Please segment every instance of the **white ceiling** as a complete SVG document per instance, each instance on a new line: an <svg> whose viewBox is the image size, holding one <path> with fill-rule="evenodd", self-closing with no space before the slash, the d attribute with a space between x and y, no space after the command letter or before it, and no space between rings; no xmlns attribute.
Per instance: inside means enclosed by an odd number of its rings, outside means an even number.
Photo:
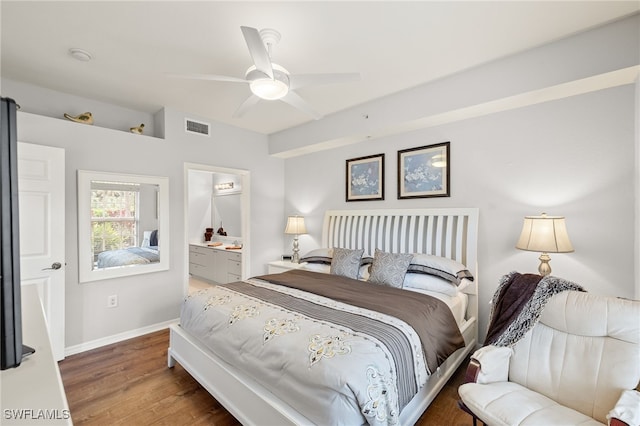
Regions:
<svg viewBox="0 0 640 426"><path fill-rule="evenodd" d="M240 118L232 118L234 111L251 94L246 84L170 78L167 73L194 73L226 75L242 78L251 61L240 27L273 28L281 33L282 39L273 51L273 59L295 74L361 72L361 81L300 89L298 93L322 114L326 115L588 29L633 13L640 9L639 1L525 1L492 2L432 1L278 2L154 1L102 2L12 1L2 0L1 6L1 77L153 113L166 106L220 122L268 134L301 124L313 119L280 101L262 101ZM90 62L78 62L67 53L73 47L85 49L94 56Z"/></svg>

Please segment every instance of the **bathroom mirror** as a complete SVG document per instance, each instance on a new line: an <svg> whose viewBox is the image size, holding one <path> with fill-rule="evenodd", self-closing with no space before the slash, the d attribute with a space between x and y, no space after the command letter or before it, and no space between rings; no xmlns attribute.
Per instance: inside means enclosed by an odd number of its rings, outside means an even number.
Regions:
<svg viewBox="0 0 640 426"><path fill-rule="evenodd" d="M211 174L213 184L211 196L211 222L214 227L214 231L222 227L227 236L237 239L242 239L241 213L242 181L241 176L232 174L216 173Z"/></svg>
<svg viewBox="0 0 640 426"><path fill-rule="evenodd" d="M79 282L87 282L165 270L169 269L169 200L168 177L161 177L78 170L78 218L79 258Z"/></svg>

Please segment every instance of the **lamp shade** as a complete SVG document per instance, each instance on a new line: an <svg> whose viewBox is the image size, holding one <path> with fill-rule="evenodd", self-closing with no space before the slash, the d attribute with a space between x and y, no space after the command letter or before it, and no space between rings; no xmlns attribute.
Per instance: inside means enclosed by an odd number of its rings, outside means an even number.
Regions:
<svg viewBox="0 0 640 426"><path fill-rule="evenodd" d="M567 232L564 216L548 216L544 213L539 216L525 216L521 235L515 247L519 249L547 253L566 253L574 251Z"/></svg>
<svg viewBox="0 0 640 426"><path fill-rule="evenodd" d="M296 234L294 235L306 234L307 232L304 221L304 217L300 216L288 216L287 222L285 230L285 234Z"/></svg>

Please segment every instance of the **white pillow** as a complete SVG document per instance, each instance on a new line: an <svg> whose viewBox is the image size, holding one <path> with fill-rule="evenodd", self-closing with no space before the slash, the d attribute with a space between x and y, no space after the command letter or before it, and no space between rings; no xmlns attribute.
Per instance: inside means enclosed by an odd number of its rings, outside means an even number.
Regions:
<svg viewBox="0 0 640 426"><path fill-rule="evenodd" d="M300 268L306 270L323 273L329 274L330 272L330 268L331 268L330 264L316 263L306 263Z"/></svg>
<svg viewBox="0 0 640 426"><path fill-rule="evenodd" d="M143 231L143 240L141 244L142 249L143 248L150 247L150 238L152 231Z"/></svg>
<svg viewBox="0 0 640 426"><path fill-rule="evenodd" d="M464 278L473 281L474 278L466 266L461 263L451 259L427 254L415 254L407 270L408 273L420 273L438 276L451 282L458 286Z"/></svg>
<svg viewBox="0 0 640 426"><path fill-rule="evenodd" d="M329 264L315 263L304 263L300 269L302 269L321 273L330 274L330 270L331 266ZM369 271L370 265L364 265L360 266L358 279L366 281L369 276Z"/></svg>
<svg viewBox="0 0 640 426"><path fill-rule="evenodd" d="M406 273L402 287L412 288L417 289L436 292L445 294L449 296L455 296L460 289L448 280L441 278L437 276L420 273Z"/></svg>

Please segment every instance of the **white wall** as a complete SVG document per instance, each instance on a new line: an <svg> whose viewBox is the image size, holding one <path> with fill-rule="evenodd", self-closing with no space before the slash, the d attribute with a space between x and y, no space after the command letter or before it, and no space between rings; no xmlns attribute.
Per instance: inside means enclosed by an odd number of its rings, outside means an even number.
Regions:
<svg viewBox="0 0 640 426"><path fill-rule="evenodd" d="M204 233L207 228L212 228L211 220L212 214L211 198L212 196L212 173L210 172L195 170L190 170L188 178L189 179L188 192L188 226L189 228L187 236L189 243L199 243L204 241Z"/></svg>
<svg viewBox="0 0 640 426"><path fill-rule="evenodd" d="M251 170L251 241L255 241L250 247L251 275L266 273L266 263L279 257L284 237L279 226L283 219L284 180L283 160L267 156L267 136L212 122L210 138L182 132L185 114L166 107L158 116L160 122L165 124L163 139L137 135L122 131L74 123L63 119L51 118L61 116L58 112L41 111L44 115L18 112L18 133L20 141L65 148L66 157L66 348L82 345L177 318L185 292L188 271L184 205L184 162ZM171 258L169 271L82 284L78 283L78 244L76 174L78 169L164 176L169 176L170 200ZM39 102L38 87L28 86L29 96L22 97L25 85L3 79L3 96L12 97L23 106L22 112L30 110L30 102ZM56 109L56 103L51 101L52 96L59 97L61 105L67 105L67 95L44 89L42 96L48 100L42 103ZM110 309L106 307L107 296L118 294L119 307ZM126 114L113 105L109 113L115 116Z"/></svg>
<svg viewBox="0 0 640 426"><path fill-rule="evenodd" d="M480 207L479 271L481 334L488 323L488 303L500 277L510 271L537 272L539 254L515 249L524 216L545 212L552 215L565 215L575 254L551 254L553 274L579 283L592 292L633 298L634 196L633 87L623 87L424 130L286 160L286 212L297 209L305 216L309 235L300 236L301 253L318 247L324 209L460 207ZM437 143L451 140L451 198L400 200L396 199L397 165L397 150ZM384 201L344 202L345 159L385 152L386 160L385 178L386 196Z"/></svg>
<svg viewBox="0 0 640 426"><path fill-rule="evenodd" d="M539 254L515 249L524 216L543 213L566 216L568 231L576 251L570 254L551 254L553 274L580 283L590 292L634 298L634 264L638 262L635 254L637 181L635 122L638 112L634 77L631 82L582 94L520 105L471 118L460 117L445 124L431 124L421 129L371 139L346 146L289 158L285 162L286 188L285 214L298 211L305 215L309 235L300 236L301 253L319 246L323 214L326 209L457 207L480 207L479 266L480 339L484 339L489 313L489 301L501 276L511 271L537 272ZM287 157L286 149L298 154L304 144L317 147L325 140L324 150L333 140L366 134L368 124L353 115L360 111L390 112L391 122L400 123L407 117L422 117L427 109L446 111L454 101L456 112L465 106L464 100L474 103L494 92L509 96L544 86L639 64L638 15L632 18L459 74L446 81L439 81L334 115L327 121L305 125L271 136L271 152ZM451 141L451 198L397 200L397 150ZM345 160L385 152L385 201L345 202ZM464 91L479 83L472 96ZM285 240L285 251L291 242Z"/></svg>

